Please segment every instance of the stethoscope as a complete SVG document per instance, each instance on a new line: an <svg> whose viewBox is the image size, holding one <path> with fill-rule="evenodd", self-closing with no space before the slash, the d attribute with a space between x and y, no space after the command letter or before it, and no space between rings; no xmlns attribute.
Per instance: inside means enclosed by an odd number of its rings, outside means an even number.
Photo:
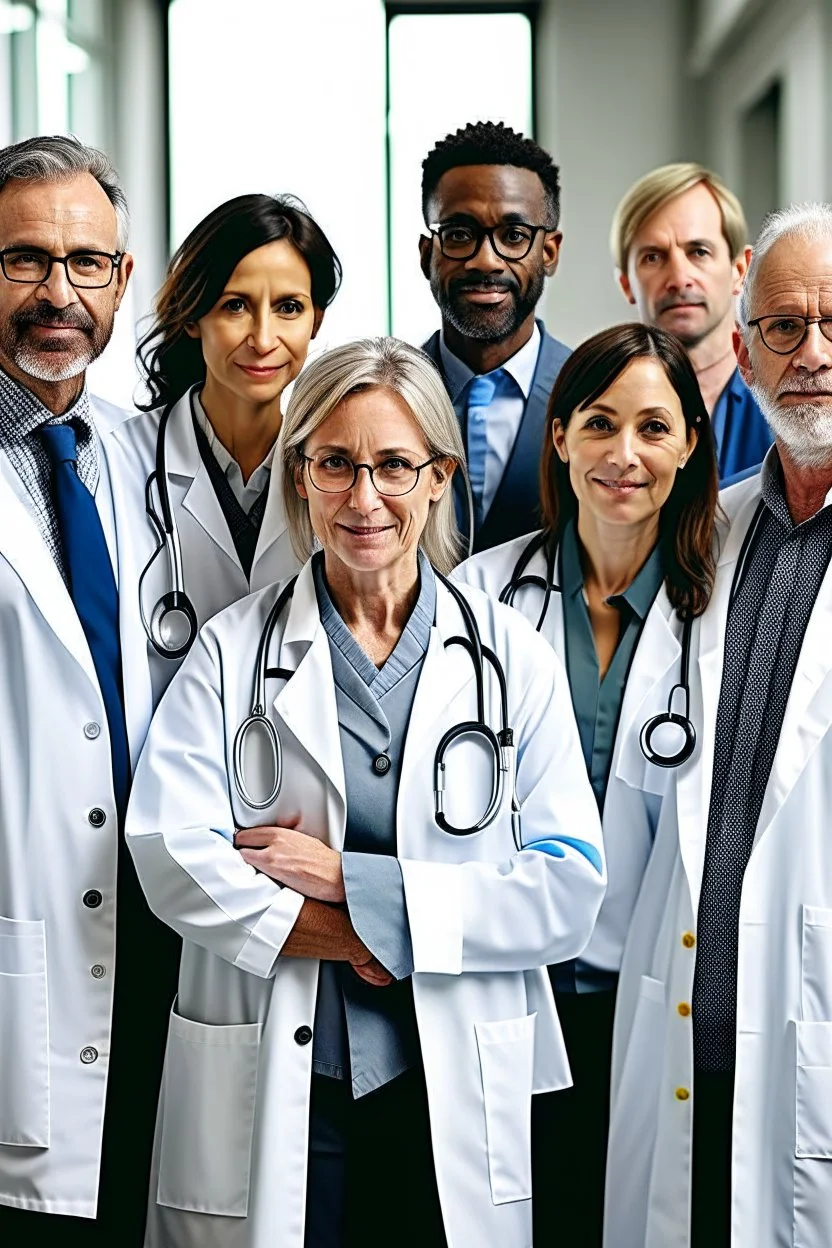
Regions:
<svg viewBox="0 0 832 1248"><path fill-rule="evenodd" d="M515 790L515 748L513 731L508 722L507 684L503 667L493 650L483 644L477 623L469 604L457 587L440 573L435 571L436 578L451 594L462 616L466 636L453 636L445 642L446 648L457 645L466 651L473 665L476 683L476 719L463 721L448 729L439 741L434 758L434 813L437 826L452 836L468 836L482 831L495 820L502 806L507 786L511 785L511 819L515 845L520 849L520 809ZM268 666L268 657L276 627L293 594L296 582L294 577L279 593L264 622L257 649L251 705L249 713L236 730L232 752L233 779L237 793L245 804L255 810L264 810L275 802L281 789L283 776L283 753L279 733L266 712L266 683L269 678L289 680L294 673L286 669ZM473 824L462 828L454 825L444 811L444 798L447 782L447 754L453 743L464 737L478 739L485 745L491 758L491 791L485 811ZM246 775L245 756L247 739L254 730L264 735L271 763L272 776L269 792L265 798L258 798L252 792ZM500 728L496 733L485 720L485 664L492 668L500 690Z"/></svg>
<svg viewBox="0 0 832 1248"><path fill-rule="evenodd" d="M169 404L162 413L157 434L155 470L148 477L145 488L145 508L157 540L156 549L141 574L138 586L140 614L147 636L159 655L172 660L182 659L192 645L198 630L198 618L192 602L185 590L180 540L170 500L166 463L166 440L168 423L174 404ZM168 568L168 590L157 600L148 618L144 610L143 589L145 578L162 550L166 553ZM153 501L154 482L159 503L158 512Z"/></svg>
<svg viewBox="0 0 832 1248"><path fill-rule="evenodd" d="M670 690L666 711L653 716L644 723L639 734L640 747L647 761L659 767L674 768L684 764L692 755L696 746L696 731L690 716L690 659L693 619L690 615L683 622L679 680ZM544 606L535 628L540 631L545 620L552 594L562 592L555 576L559 550L549 534L540 531L529 541L516 563L509 581L500 592L499 600L511 606L519 589L535 587L544 591ZM737 594L763 515L764 503L760 500L741 547L729 595L729 609ZM664 753L654 742L655 733L666 726L682 732L683 741L679 749L671 753ZM526 568L539 550L544 550L546 557L546 576L526 575ZM673 709L679 693L682 700L682 712Z"/></svg>

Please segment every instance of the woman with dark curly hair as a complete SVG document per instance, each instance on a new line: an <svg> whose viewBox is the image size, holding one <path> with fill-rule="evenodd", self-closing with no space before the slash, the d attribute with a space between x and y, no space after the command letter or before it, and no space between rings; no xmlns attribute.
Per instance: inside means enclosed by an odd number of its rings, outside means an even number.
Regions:
<svg viewBox="0 0 832 1248"><path fill-rule="evenodd" d="M297 564L286 529L280 480L271 470L284 390L298 376L341 278L340 263L322 230L294 197L257 194L240 196L221 205L194 228L173 257L156 302L154 322L139 344L138 357L150 396L142 414L122 424L115 438L130 482L145 493L149 525L134 536L137 571L142 569L138 607L147 633L155 702L204 621L237 599L296 570Z"/></svg>

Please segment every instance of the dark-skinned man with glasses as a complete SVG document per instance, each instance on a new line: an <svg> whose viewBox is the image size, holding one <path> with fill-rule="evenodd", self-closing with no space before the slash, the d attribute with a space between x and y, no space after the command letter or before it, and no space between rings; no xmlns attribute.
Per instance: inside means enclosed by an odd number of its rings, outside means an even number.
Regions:
<svg viewBox="0 0 832 1248"><path fill-rule="evenodd" d="M149 721L151 690L139 613L123 609L130 586L129 535L147 520L128 500L108 450L113 428L125 415L89 396L85 369L106 348L131 272L126 199L107 157L67 136L31 138L0 151L0 686L4 711L0 747L0 1243L40 1242L55 1248L140 1248L143 1236L155 1112L166 1026L175 986L179 942L148 911L123 840L122 825L132 769Z"/></svg>
<svg viewBox="0 0 832 1248"><path fill-rule="evenodd" d="M486 549L539 528L537 477L547 400L569 349L549 335L534 314L546 281L556 271L560 247L558 170L542 147L500 123L476 122L439 141L423 162L422 203L426 232L420 240L421 267L441 312L442 326L423 347L440 370L460 421L467 452L470 498L466 498L461 472L455 475L455 495L461 532L475 552Z"/></svg>

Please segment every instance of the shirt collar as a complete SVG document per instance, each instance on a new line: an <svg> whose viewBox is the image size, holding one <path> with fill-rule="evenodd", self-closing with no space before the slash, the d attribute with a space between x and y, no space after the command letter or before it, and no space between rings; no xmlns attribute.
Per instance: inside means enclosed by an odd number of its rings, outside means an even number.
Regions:
<svg viewBox="0 0 832 1248"><path fill-rule="evenodd" d="M794 526L785 496L782 469L776 444L773 444L766 453L760 473L762 499L768 509L778 522L789 531L803 526ZM826 493L823 506L814 514L802 523L809 524L823 511L832 504L832 489Z"/></svg>
<svg viewBox="0 0 832 1248"><path fill-rule="evenodd" d="M191 394L193 415L205 435L208 445L226 477L242 473L238 463L217 436L211 423L202 405L199 393L194 389ZM265 458L250 476L247 485L251 485L261 474L262 470L270 471L272 466L276 447L276 441Z"/></svg>
<svg viewBox="0 0 832 1248"><path fill-rule="evenodd" d="M660 547L658 542L629 586L621 593L611 597L609 601L614 604L620 600L624 600L636 616L643 621L649 612L663 579L663 571ZM570 520L565 527L561 540L561 568L563 592L572 597L583 591L584 579L580 559L579 541L574 520Z"/></svg>
<svg viewBox="0 0 832 1248"><path fill-rule="evenodd" d="M531 337L501 368L513 378L522 392L524 399L528 399L531 389L541 344L541 337L539 325L535 322ZM442 367L446 383L452 402L456 403L465 387L475 375L465 363L452 353L444 340L444 328L440 332L439 347Z"/></svg>
<svg viewBox="0 0 832 1248"><path fill-rule="evenodd" d="M93 424L88 390L85 383L73 406L58 418L29 390L0 369L0 442L7 446L19 443L47 423L79 423L88 435L92 436Z"/></svg>

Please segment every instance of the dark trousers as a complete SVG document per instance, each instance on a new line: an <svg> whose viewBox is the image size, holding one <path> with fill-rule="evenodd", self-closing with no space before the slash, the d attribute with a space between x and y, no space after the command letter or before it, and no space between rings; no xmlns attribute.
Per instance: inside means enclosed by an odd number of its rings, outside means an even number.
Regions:
<svg viewBox="0 0 832 1248"><path fill-rule="evenodd" d="M533 1097L532 1107L534 1245L538 1248L600 1248L602 1241L604 1188L609 1117L609 1094L615 991L587 993L556 993L556 1000L573 1078L572 1088Z"/></svg>
<svg viewBox="0 0 832 1248"><path fill-rule="evenodd" d="M316 1075L312 1078L305 1248L416 1248L447 1248L436 1184L424 1075L421 1069L410 1070L369 1095L354 1101L349 1082Z"/></svg>
<svg viewBox="0 0 832 1248"><path fill-rule="evenodd" d="M730 1248L731 1175L731 1157L734 1078L733 1072L697 1072L694 1077L691 1238L692 1248Z"/></svg>

